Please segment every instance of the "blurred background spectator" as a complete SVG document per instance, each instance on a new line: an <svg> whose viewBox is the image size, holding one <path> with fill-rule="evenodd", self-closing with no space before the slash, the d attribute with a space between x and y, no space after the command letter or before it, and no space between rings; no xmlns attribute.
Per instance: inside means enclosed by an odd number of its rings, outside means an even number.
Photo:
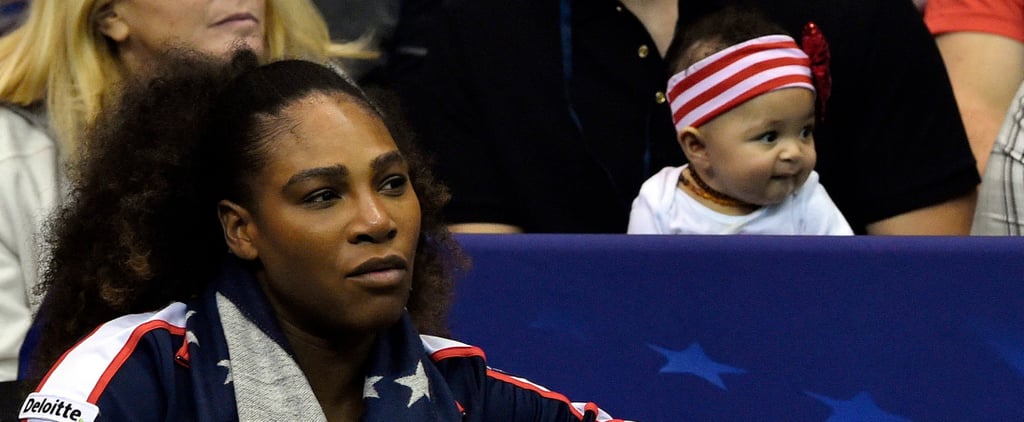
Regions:
<svg viewBox="0 0 1024 422"><path fill-rule="evenodd" d="M422 32L431 30L432 20L438 17L443 0L312 0L321 12L329 26L331 38L339 42L359 40L367 49L378 53L376 58L339 59L348 73L364 85L387 85L391 79L391 72L404 72L407 68L421 66L426 53L423 41L427 35Z"/></svg>
<svg viewBox="0 0 1024 422"><path fill-rule="evenodd" d="M1020 235L1024 224L1024 140L1021 135L1022 92L1019 88L1024 80L1024 0L929 0L925 8L925 21L934 35L947 69L966 130L983 179L972 226L972 235Z"/></svg>
<svg viewBox="0 0 1024 422"><path fill-rule="evenodd" d="M331 38L337 41L350 41L360 39L366 43L367 49L379 51L393 38L400 14L401 0L312 0L320 11L328 25ZM363 60L341 59L343 66L350 75L357 79L361 79L380 65L385 58L383 55L376 59Z"/></svg>
<svg viewBox="0 0 1024 422"><path fill-rule="evenodd" d="M1008 236L1019 236L1024 234L1024 83L1017 91L993 146L983 178L972 228L972 235Z"/></svg>
<svg viewBox="0 0 1024 422"><path fill-rule="evenodd" d="M1024 79L1024 0L931 0L926 4L924 17L929 29L934 35L950 78L956 99L980 173L984 173L992 146L1017 87Z"/></svg>
<svg viewBox="0 0 1024 422"><path fill-rule="evenodd" d="M28 0L0 0L0 36L10 31L20 23L28 4Z"/></svg>

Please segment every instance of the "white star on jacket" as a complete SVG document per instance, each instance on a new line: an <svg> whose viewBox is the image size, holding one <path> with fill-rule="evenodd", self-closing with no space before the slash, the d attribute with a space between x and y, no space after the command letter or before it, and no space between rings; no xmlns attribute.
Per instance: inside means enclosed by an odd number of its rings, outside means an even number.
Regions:
<svg viewBox="0 0 1024 422"><path fill-rule="evenodd" d="M194 333L190 330L186 330L186 339L188 344L195 344L198 348L199 343L197 338ZM195 313L196 311L190 310L186 313L186 323Z"/></svg>
<svg viewBox="0 0 1024 422"><path fill-rule="evenodd" d="M429 382L427 377L426 377L422 361L418 362L416 370L414 374L395 379L396 383L407 387L412 390L407 407L411 407L416 402L420 399L425 397L428 401L430 400L429 389Z"/></svg>
<svg viewBox="0 0 1024 422"><path fill-rule="evenodd" d="M375 387L376 383L380 381L384 377L378 376L368 376L364 382L364 387L363 398L380 398L379 394Z"/></svg>
<svg viewBox="0 0 1024 422"><path fill-rule="evenodd" d="M412 374L394 379L394 383L407 387L411 390L410 397L406 407L409 408L423 397L430 401L429 386L429 382L426 376L422 362L418 362L415 372ZM376 385L385 378L377 375L365 377L364 385L363 398L380 398Z"/></svg>
<svg viewBox="0 0 1024 422"><path fill-rule="evenodd" d="M218 366L226 368L227 371L224 383L222 384L226 385L233 382L233 378L231 364L230 360L225 359L218 362L217 365Z"/></svg>

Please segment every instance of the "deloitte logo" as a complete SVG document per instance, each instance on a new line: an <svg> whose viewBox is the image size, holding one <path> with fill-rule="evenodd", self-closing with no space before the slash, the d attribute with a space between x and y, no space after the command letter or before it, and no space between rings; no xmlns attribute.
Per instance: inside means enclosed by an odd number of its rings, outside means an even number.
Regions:
<svg viewBox="0 0 1024 422"><path fill-rule="evenodd" d="M26 400L20 411L19 419L38 419L57 422L93 422L98 415L98 408L92 404L55 396L36 393L32 393Z"/></svg>

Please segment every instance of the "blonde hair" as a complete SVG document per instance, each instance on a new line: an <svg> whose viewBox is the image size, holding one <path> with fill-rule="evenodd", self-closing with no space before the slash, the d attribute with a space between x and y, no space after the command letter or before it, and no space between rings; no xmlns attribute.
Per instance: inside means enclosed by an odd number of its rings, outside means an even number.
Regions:
<svg viewBox="0 0 1024 422"><path fill-rule="evenodd" d="M127 69L119 62L115 47L99 30L96 19L97 12L115 0L31 0L27 18L20 27L0 39L0 102L26 106L45 101L51 129L58 139L62 157L72 157L80 142L81 134L95 118L114 91L113 87L126 76ZM268 59L295 58L322 61L335 57L368 58L375 55L364 50L361 43L335 43L330 40L326 22L310 0L267 0L265 37Z"/></svg>

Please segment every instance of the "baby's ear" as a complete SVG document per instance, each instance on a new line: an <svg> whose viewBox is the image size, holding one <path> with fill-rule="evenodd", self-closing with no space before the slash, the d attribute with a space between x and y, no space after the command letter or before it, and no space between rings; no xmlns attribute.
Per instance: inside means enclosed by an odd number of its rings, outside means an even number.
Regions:
<svg viewBox="0 0 1024 422"><path fill-rule="evenodd" d="M231 201L223 200L218 203L218 216L220 220L225 240L231 253L240 258L247 260L254 260L259 256L257 247L255 243L255 238L258 234L256 226L253 221L252 216L245 208Z"/></svg>
<svg viewBox="0 0 1024 422"><path fill-rule="evenodd" d="M689 126L678 133L678 141L684 153L691 164L700 167L704 167L708 161L706 144L703 136L698 129Z"/></svg>

